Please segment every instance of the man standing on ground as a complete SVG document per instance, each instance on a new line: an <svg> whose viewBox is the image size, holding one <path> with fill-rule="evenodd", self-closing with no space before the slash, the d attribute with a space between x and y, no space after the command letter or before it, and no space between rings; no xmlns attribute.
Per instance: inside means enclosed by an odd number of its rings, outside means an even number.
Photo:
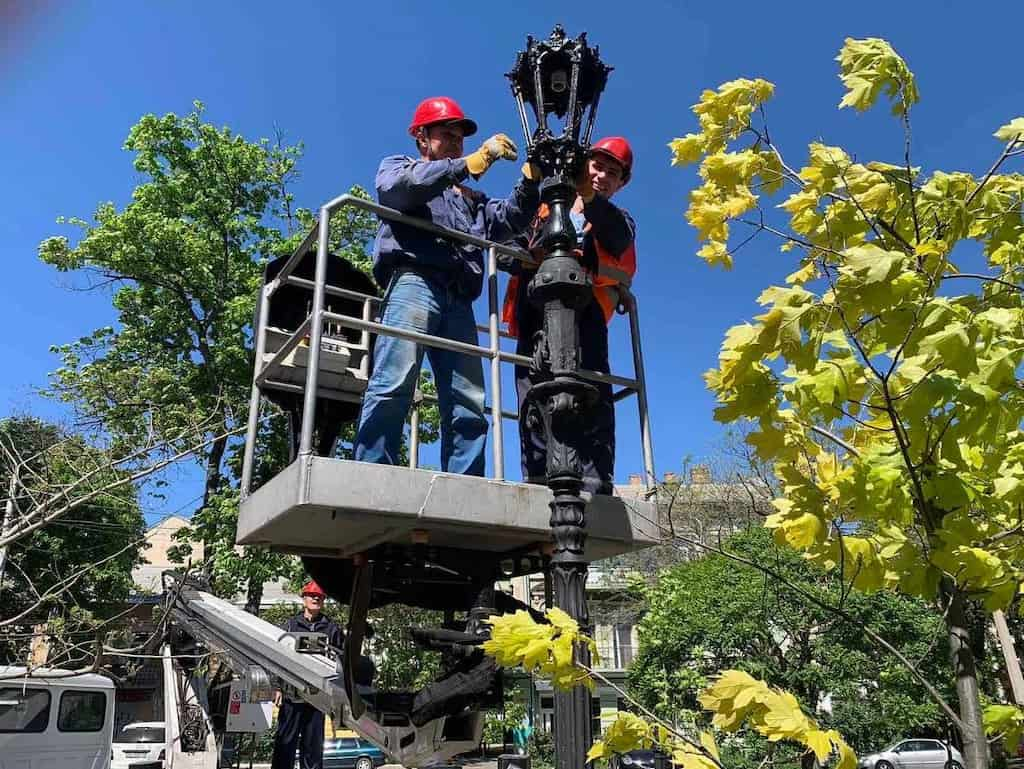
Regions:
<svg viewBox="0 0 1024 769"><path fill-rule="evenodd" d="M301 760L298 769L323 769L324 713L304 701L286 699L280 689L274 692L274 702L279 708L272 762L272 769L294 769L296 750L300 749ZM287 632L322 633L327 635L328 643L337 654L341 653L344 635L338 625L321 613L327 595L314 580L303 586L301 593L303 611L288 620L282 628Z"/></svg>
<svg viewBox="0 0 1024 769"><path fill-rule="evenodd" d="M419 157L391 156L383 160L375 177L379 203L409 215L482 238L503 242L525 230L539 202L537 182L522 179L507 199L492 199L463 185L468 176L478 180L497 159L516 160L517 148L507 136L497 133L475 151L463 156L463 140L478 130L455 101L445 96L426 99L416 109L408 131L415 141ZM484 474L487 425L484 409L484 379L481 359L437 348L424 348L415 342L379 334L374 347L372 372L365 394L355 447L355 460L398 465L402 430L410 408L424 352L429 358L437 391L441 425L441 461L442 471L480 476ZM476 345L478 338L472 304L482 291L484 266L480 247L453 242L408 224L383 219L374 244L374 276L385 292L381 313L382 324Z"/></svg>
<svg viewBox="0 0 1024 769"><path fill-rule="evenodd" d="M578 195L570 214L577 233L577 256L592 278L595 298L582 309L579 319L581 368L602 373L610 373L608 349L608 325L619 303L618 286L628 287L636 270L635 223L630 215L609 200L631 179L633 156L629 143L623 137L609 137L596 142L578 185ZM592 382L599 390L598 402L589 411L579 454L585 490L592 493L611 494L613 490L615 450L615 416L611 384ZM517 354L533 358L537 336L543 329L543 312L530 301L526 289L536 272L521 267L516 261L501 259L502 268L513 273L505 299L503 318L517 339ZM524 480L542 485L546 479L547 445L542 420L526 396L534 381L529 367L518 365L515 369L520 419L519 423ZM546 206L541 206L524 245L540 259L536 241L547 214Z"/></svg>

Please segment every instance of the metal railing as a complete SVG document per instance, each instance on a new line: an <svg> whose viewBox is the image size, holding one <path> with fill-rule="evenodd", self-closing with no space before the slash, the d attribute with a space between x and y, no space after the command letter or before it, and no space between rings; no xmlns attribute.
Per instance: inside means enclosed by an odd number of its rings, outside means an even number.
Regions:
<svg viewBox="0 0 1024 769"><path fill-rule="evenodd" d="M261 288L255 331L255 364L241 480L242 499L250 493L261 398L264 387L291 392L304 396L298 457L310 456L312 449L316 400L319 390L321 342L324 322L361 332L359 344L347 347L363 352L359 375L369 376L369 342L371 333L401 338L428 346L490 360L493 478L505 480L503 418L518 419L518 413L502 411L501 363L530 366L532 359L500 349L500 338L514 338L499 329L500 311L497 260L498 253L532 262L524 251L422 220L346 193L326 203L320 209L318 227L311 230L274 279ZM476 345L386 325L374 320L373 307L382 302L381 298L326 284L331 215L342 207L355 207L384 219L406 224L458 242L483 248L487 256L488 324L477 329L488 336L488 346ZM628 288L620 287L620 302L629 318L634 374L632 378L585 370L579 372L584 379L620 387L612 394L615 402L635 394L638 404L645 482L649 490L656 482L637 304ZM286 284L313 290L312 312L264 364L270 303L276 291ZM305 386L272 379L270 373L308 336L308 354ZM362 302L362 317L344 315L325 310L325 294ZM308 251L316 238L317 248L313 282L293 275L303 255ZM410 467L416 468L418 458L418 410L414 402L411 419Z"/></svg>

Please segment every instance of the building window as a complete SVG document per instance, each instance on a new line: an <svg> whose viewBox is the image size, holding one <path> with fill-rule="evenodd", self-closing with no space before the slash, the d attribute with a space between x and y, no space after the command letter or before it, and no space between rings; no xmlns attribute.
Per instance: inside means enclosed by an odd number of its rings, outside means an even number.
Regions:
<svg viewBox="0 0 1024 769"><path fill-rule="evenodd" d="M633 628L632 624L620 624L615 626L614 631L614 639L616 667L620 669L625 669L632 663L634 656L634 647L632 641L632 632Z"/></svg>
<svg viewBox="0 0 1024 769"><path fill-rule="evenodd" d="M0 688L0 733L21 732L39 733L45 731L48 723L50 707L50 693L44 689L13 687Z"/></svg>
<svg viewBox="0 0 1024 769"><path fill-rule="evenodd" d="M100 731L104 725L106 710L106 696L104 692L90 691L65 691L61 697L57 725L60 732L93 732Z"/></svg>

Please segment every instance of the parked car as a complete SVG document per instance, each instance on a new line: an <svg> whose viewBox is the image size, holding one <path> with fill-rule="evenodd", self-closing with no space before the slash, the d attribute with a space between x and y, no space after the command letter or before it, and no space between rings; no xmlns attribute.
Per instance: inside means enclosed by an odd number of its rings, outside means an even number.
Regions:
<svg viewBox="0 0 1024 769"><path fill-rule="evenodd" d="M965 763L962 754L954 747L936 739L910 739L902 740L883 750L860 758L859 764L862 769L963 769Z"/></svg>
<svg viewBox="0 0 1024 769"><path fill-rule="evenodd" d="M323 754L324 761L323 765L324 769L374 769L386 763L385 755L379 748L364 740L353 737L325 738Z"/></svg>
<svg viewBox="0 0 1024 769"><path fill-rule="evenodd" d="M137 764L155 764L162 765L165 757L166 740L165 723L161 722L132 722L125 725L119 733L114 736L112 747L111 769L138 769Z"/></svg>
<svg viewBox="0 0 1024 769"><path fill-rule="evenodd" d="M656 750L635 750L616 756L611 763L611 769L655 769Z"/></svg>

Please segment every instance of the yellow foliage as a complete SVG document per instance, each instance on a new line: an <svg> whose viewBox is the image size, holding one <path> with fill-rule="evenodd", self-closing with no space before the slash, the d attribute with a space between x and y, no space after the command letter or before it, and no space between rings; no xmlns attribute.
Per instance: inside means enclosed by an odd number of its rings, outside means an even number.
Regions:
<svg viewBox="0 0 1024 769"><path fill-rule="evenodd" d="M754 110L773 95L774 85L762 79L749 80L743 78L723 83L716 91L706 90L702 93L700 102L693 107L693 112L697 115L706 144L706 152L717 152L725 146L726 141L737 138L750 125L750 118Z"/></svg>
<svg viewBox="0 0 1024 769"><path fill-rule="evenodd" d="M603 739L596 741L588 752L586 758L588 762L598 760L610 758L615 755L628 752L632 750L650 748L653 738L651 726L643 719L633 713L620 711L617 715L616 719L604 732Z"/></svg>
<svg viewBox="0 0 1024 769"><path fill-rule="evenodd" d="M494 657L501 667L522 667L528 672L534 672L546 677L559 689L569 689L580 684L593 688L593 682L586 671L576 665L575 650L578 645L586 645L596 663L598 656L595 642L580 631L578 623L561 610L554 607L546 613L547 623L537 623L528 612L521 610L511 614L489 617L487 622L491 627L491 638L483 644L484 651Z"/></svg>
<svg viewBox="0 0 1024 769"><path fill-rule="evenodd" d="M844 769L851 769L856 766L856 756L839 734L833 730L826 732L820 729L816 722L804 713L795 697L788 692L770 687L764 682L738 670L726 670L698 698L702 706L713 713L713 724L726 731L736 731L745 723L771 741L787 740L796 742L813 751L820 761L825 761L834 750L840 758L838 766Z"/></svg>
<svg viewBox="0 0 1024 769"><path fill-rule="evenodd" d="M675 139L668 145L673 153L672 165L687 165L698 161L703 155L705 151L705 143L702 135L690 133L683 137Z"/></svg>
<svg viewBox="0 0 1024 769"><path fill-rule="evenodd" d="M1003 735L1005 748L1009 752L1015 751L1024 733L1024 712L1018 707L1012 705L994 704L986 707L983 714L983 723L987 735Z"/></svg>
<svg viewBox="0 0 1024 769"><path fill-rule="evenodd" d="M1001 127L995 132L994 136L1002 141L1009 142L1020 141L1024 141L1024 117L1017 117Z"/></svg>
<svg viewBox="0 0 1024 769"><path fill-rule="evenodd" d="M731 268L735 255L729 241L735 219L764 228L783 239L782 252L799 249L784 287L771 286L760 299L769 308L727 332L716 367L704 376L716 399L716 421L757 420L746 441L783 481L782 493L766 523L776 538L866 590L895 589L930 599L945 574L990 609L1008 604L1024 585L1024 535L1016 528L1024 498L1024 406L1019 381L1024 365L1024 293L1014 290L1024 273L1024 174L938 170L923 178L919 168L868 159L824 141L810 143L805 167L788 171L755 115L774 91L768 82L742 78L704 92L694 109L700 129L671 142L674 165L699 164L700 186L691 195L686 216L701 240L697 254L710 265ZM838 57L844 96L840 106L864 110L885 96L902 117L919 98L913 73L886 40L847 38ZM1015 117L994 133L1012 151L1024 144L1024 117ZM952 257L980 252L987 261L985 275L959 271ZM786 214L768 210L765 199L787 183L789 189L772 202ZM837 523L862 524L843 537ZM810 736L821 749L825 737ZM903 157L902 140L893 153Z"/></svg>
<svg viewBox="0 0 1024 769"><path fill-rule="evenodd" d="M883 91L891 99L900 98L893 105L893 114L904 114L919 98L915 79L904 61L887 41L877 38L857 39L847 38L836 60L840 62L841 79L847 91L839 105L843 107L852 106L860 112L871 107Z"/></svg>

